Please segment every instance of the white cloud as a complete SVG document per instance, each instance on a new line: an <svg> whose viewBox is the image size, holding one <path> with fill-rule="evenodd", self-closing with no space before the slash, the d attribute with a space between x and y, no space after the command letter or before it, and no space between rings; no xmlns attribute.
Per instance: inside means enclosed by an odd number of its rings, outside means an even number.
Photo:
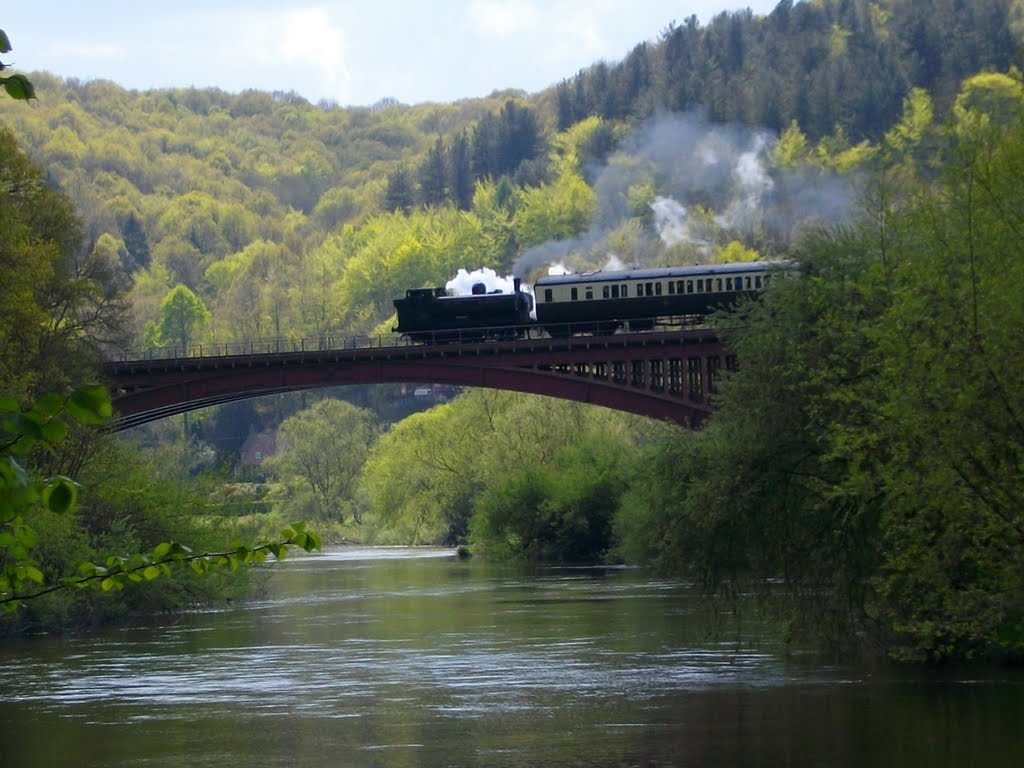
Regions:
<svg viewBox="0 0 1024 768"><path fill-rule="evenodd" d="M327 80L327 87L332 90L340 83L346 83L351 79L345 59L345 43L343 30L332 23L324 9L310 8L310 9L286 11L280 25L281 32L278 50L285 60L310 64L320 70Z"/></svg>
<svg viewBox="0 0 1024 768"><path fill-rule="evenodd" d="M482 85L477 92L516 85L508 79L508 62L517 61L519 86L534 90L546 87L602 58L608 58L608 51L615 46L609 41L614 39L615 21L621 14L607 13L610 8L623 5L620 0L469 0L467 6L468 33L476 38L479 45L489 46L489 52L480 59L479 77L488 78L489 86ZM621 58L628 51L624 50L615 55L613 59ZM540 72L551 72L548 80Z"/></svg>
<svg viewBox="0 0 1024 768"><path fill-rule="evenodd" d="M69 57L88 60L124 60L128 58L130 52L122 46L107 44L94 45L76 44L62 45L62 53Z"/></svg>
<svg viewBox="0 0 1024 768"><path fill-rule="evenodd" d="M346 49L343 28L332 21L325 9L311 7L278 11L220 14L212 25L217 31L212 51L203 55L215 58L216 68L223 72L249 71L250 87L304 91L342 96L351 80L345 56Z"/></svg>
<svg viewBox="0 0 1024 768"><path fill-rule="evenodd" d="M543 25L544 16L530 0L470 0L468 12L476 32L489 37L507 38L527 32L533 32Z"/></svg>

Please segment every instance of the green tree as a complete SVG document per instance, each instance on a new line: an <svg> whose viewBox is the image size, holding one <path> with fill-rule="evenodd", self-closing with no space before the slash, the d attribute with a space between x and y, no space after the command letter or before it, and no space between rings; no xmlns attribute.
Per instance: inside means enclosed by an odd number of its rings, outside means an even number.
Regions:
<svg viewBox="0 0 1024 768"><path fill-rule="evenodd" d="M884 493L882 563L872 582L878 592L877 615L893 633L897 653L908 658L934 660L992 653L1019 655L1024 649L1024 474L1024 412L1020 371L1024 361L1024 347L1019 332L1024 316L1019 298L1024 294L1024 259L1016 210L1024 177L1023 126L1019 106L1007 123L1006 102L998 98L983 115L971 108L953 128L955 153L940 186L904 214L915 235L892 270L892 304L865 333L876 343L882 362L878 378L879 397L864 424L842 424L830 432L832 450L862 470L845 486L867 482Z"/></svg>
<svg viewBox="0 0 1024 768"><path fill-rule="evenodd" d="M469 418L462 418L458 408L463 407L477 415L479 411L463 397L454 404L444 404L405 418L379 439L368 459L359 483L369 496L373 515L370 526L374 540L417 544L430 543L465 544L473 497L479 490L482 479L478 470L480 441L486 439L485 426Z"/></svg>
<svg viewBox="0 0 1024 768"><path fill-rule="evenodd" d="M95 364L95 345L101 340L113 342L120 337L124 312L119 271L103 249L88 252L83 248L81 226L67 197L47 184L41 169L30 161L19 149L12 133L5 127L0 127L0 224L0 387L17 397L30 399L49 389L62 389Z"/></svg>
<svg viewBox="0 0 1024 768"><path fill-rule="evenodd" d="M791 595L793 615L804 628L839 644L878 643L899 658L933 662L990 655L1018 658L1024 644L1024 525L1022 519L1024 448L1019 370L1024 358L1020 333L1024 287L1018 207L1024 168L1024 121L995 119L971 109L946 134L944 151L950 159L940 184L899 195L877 194L862 220L842 229L808 235L794 251L800 273L773 282L761 301L724 320L740 369L725 382L717 416L707 429L687 440L665 442L651 457L618 517L617 528L627 555L646 555L666 568L696 576L713 589L760 587L777 595L771 580L780 578Z"/></svg>
<svg viewBox="0 0 1024 768"><path fill-rule="evenodd" d="M148 241L139 218L131 211L121 226L121 236L127 252L124 266L126 271L130 274L141 268L149 267L151 256Z"/></svg>
<svg viewBox="0 0 1024 768"><path fill-rule="evenodd" d="M583 435L578 443L558 449L551 463L528 463L516 466L506 476L487 486L475 500L471 531L474 546L489 554L501 557L548 562L597 562L603 559L612 544L612 521L629 476L628 454L621 445L596 432Z"/></svg>
<svg viewBox="0 0 1024 768"><path fill-rule="evenodd" d="M368 411L341 400L324 399L313 406L283 420L277 434L277 453L266 462L267 469L282 478L296 478L308 486L317 498L318 512L321 517L344 522L347 511L354 509L353 496L356 479L363 466L378 429L373 415Z"/></svg>
<svg viewBox="0 0 1024 768"><path fill-rule="evenodd" d="M409 171L403 167L399 167L387 175L387 184L384 194L383 207L386 212L395 212L410 213L415 202L414 190Z"/></svg>
<svg viewBox="0 0 1024 768"><path fill-rule="evenodd" d="M895 153L900 160L908 161L912 158L926 159L924 154L934 149L934 141L927 141L935 133L933 100L926 90L914 88L904 101L902 118L885 133L885 146Z"/></svg>
<svg viewBox="0 0 1024 768"><path fill-rule="evenodd" d="M774 162L781 167L797 167L801 164L807 162L809 158L809 153L806 136L801 130L795 118L780 136L774 150Z"/></svg>
<svg viewBox="0 0 1024 768"><path fill-rule="evenodd" d="M444 204L449 197L449 179L447 155L442 138L438 136L433 146L428 152L418 171L418 178L420 194L419 198L422 203L429 206L436 206Z"/></svg>
<svg viewBox="0 0 1024 768"><path fill-rule="evenodd" d="M201 299L186 286L179 284L168 292L161 303L157 342L161 345L172 345L181 350L185 355L210 320L210 313Z"/></svg>
<svg viewBox="0 0 1024 768"><path fill-rule="evenodd" d="M473 180L469 140L466 132L462 131L454 137L449 154L450 161L449 166L450 170L448 183L452 198L458 210L470 210L473 204L474 178Z"/></svg>
<svg viewBox="0 0 1024 768"><path fill-rule="evenodd" d="M361 483L371 499L374 536L388 541L463 544L472 536L474 547L498 556L555 560L595 560L610 546L610 522L623 477L627 476L633 437L630 417L565 401L476 388L455 400L407 417L381 438L366 464ZM529 537L530 546L522 545L524 532L535 529L546 533Z"/></svg>
<svg viewBox="0 0 1024 768"><path fill-rule="evenodd" d="M514 221L518 241L524 247L538 245L552 239L570 239L583 233L590 224L597 206L597 196L581 177L574 173L565 172L553 183L523 191Z"/></svg>

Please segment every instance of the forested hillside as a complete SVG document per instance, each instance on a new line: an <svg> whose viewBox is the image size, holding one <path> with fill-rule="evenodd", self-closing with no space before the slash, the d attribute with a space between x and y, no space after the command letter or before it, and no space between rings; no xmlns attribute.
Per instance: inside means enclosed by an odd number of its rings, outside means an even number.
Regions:
<svg viewBox="0 0 1024 768"><path fill-rule="evenodd" d="M550 241L583 238L566 249L600 264L612 253L627 263L709 258L735 241L769 256L785 248L800 221L838 213L811 209L828 172L845 171L868 160L861 141L876 141L900 119L913 87L927 91L940 121L965 77L983 70L1005 71L1017 54L1009 23L1010 0L887 2L856 0L793 3L786 0L767 17L725 13L703 28L692 18L667 26L659 41L640 44L619 63L599 62L548 92L415 106L384 102L370 109L312 105L293 93L229 93L192 89L129 92L110 82L67 82L39 73L32 78L39 98L30 109L11 102L0 104L0 115L24 149L74 201L92 250L119 261L132 280L133 345L374 331L391 313L390 300L412 286L444 284L459 267L510 270L523 251ZM160 304L179 283L198 296L213 314L196 338L178 338L161 324ZM743 155L757 162L756 177L737 181L733 172ZM686 240L703 246L701 254L665 252ZM842 186L827 186L840 209L848 202ZM745 201L769 212L732 216ZM779 176L778 161L811 176ZM704 166L708 154L721 151L729 156ZM772 155L781 134L786 157ZM666 242L658 233L682 233Z"/></svg>
<svg viewBox="0 0 1024 768"><path fill-rule="evenodd" d="M741 369L724 384L711 427L695 435L600 410L477 391L400 421L317 393L235 405L136 435L141 446L161 446L162 462L88 435L41 464L87 478L82 518L47 522L46 559L57 572L84 550L116 546L174 527L217 541L297 512L340 534L365 540L466 543L496 558L643 562L730 594L756 589L782 603L794 626L845 647L877 647L914 660L1024 655L1024 432L1020 297L1024 292L1017 198L1024 175L1019 33L1024 10L1018 0L783 0L770 15L723 14L704 27L687 18L615 62L598 62L542 94L498 93L453 104L384 104L357 109L309 103L294 94L181 89L132 92L108 82L75 82L30 72L39 99L29 104L0 101L5 233L2 328L13 331L0 360L0 386L22 404L82 377L100 349L117 345L182 347L214 341L390 332L393 299L411 287L443 285L460 269L491 268L530 280L556 261L575 269L795 256L802 271L726 321ZM278 453L264 465L270 484L227 483L246 427L277 429ZM140 501L112 477L121 465L125 477L151 473L157 481ZM163 516L185 490L213 516Z"/></svg>

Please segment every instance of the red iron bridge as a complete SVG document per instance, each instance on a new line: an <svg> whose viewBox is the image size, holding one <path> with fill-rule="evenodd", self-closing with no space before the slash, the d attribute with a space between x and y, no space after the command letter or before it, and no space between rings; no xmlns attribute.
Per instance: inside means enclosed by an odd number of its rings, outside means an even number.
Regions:
<svg viewBox="0 0 1024 768"><path fill-rule="evenodd" d="M463 387L481 387L544 395L617 409L696 428L712 413L709 399L720 371L736 365L712 330L693 328L599 335L586 334L587 328L577 327L560 339L524 329L522 337L508 338L508 328L489 339L477 329L463 337L445 331L444 344L429 338L414 343L400 337L328 337L197 345L188 349L160 348L137 353L126 352L104 362L103 371L111 391L116 417L112 429L118 431L192 410L238 400L286 392L354 384L395 383L447 384Z"/></svg>

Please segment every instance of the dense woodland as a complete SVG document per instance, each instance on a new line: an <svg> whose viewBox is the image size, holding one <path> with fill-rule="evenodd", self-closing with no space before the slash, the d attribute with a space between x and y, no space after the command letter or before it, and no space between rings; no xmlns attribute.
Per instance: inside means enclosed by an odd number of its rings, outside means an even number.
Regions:
<svg viewBox="0 0 1024 768"><path fill-rule="evenodd" d="M410 287L444 285L459 270L487 267L530 280L555 261L574 268L794 257L802 270L720 322L740 359L740 372L721 383L717 417L699 434L559 401L474 390L426 411L386 387L287 396L227 406L111 439L82 427L32 438L53 450L21 458L41 476L68 475L80 483L75 511L41 511L29 537L2 523L9 583L56 582L80 561L187 540L196 548L222 548L232 537L258 538L287 520L303 518L336 540L466 543L478 555L535 560L622 560L693 578L718 595L757 589L802 633L851 649L876 648L903 659L928 661L1024 655L1024 414L1019 197L1024 168L1019 36L1024 8L1009 0L783 0L768 17L724 13L702 28L694 18L668 23L659 40L639 44L619 62L598 62L541 94L502 92L453 104L312 105L294 94L186 89L134 92L108 82L79 82L28 72L38 99L1 101L0 387L6 412L95 378L95 361L106 349L290 337L390 333L393 299ZM5 623L9 631L98 621L121 612L178 606L245 585L190 575L97 595L91 591L27 600ZM256 478L237 475L238 448L248 429L275 429L280 450Z"/></svg>

